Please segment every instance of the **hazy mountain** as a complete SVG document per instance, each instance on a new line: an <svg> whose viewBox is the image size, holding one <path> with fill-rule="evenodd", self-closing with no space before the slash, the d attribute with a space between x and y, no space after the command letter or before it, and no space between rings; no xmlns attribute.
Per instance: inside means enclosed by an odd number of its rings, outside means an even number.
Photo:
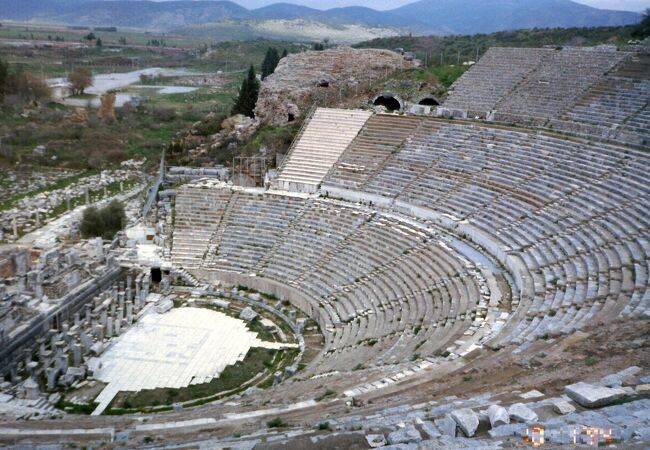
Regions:
<svg viewBox="0 0 650 450"><path fill-rule="evenodd" d="M488 33L519 28L536 28L599 26L616 26L639 22L640 17L637 13L618 11L601 10L567 0L421 0L388 12L392 17L410 21L414 24L411 28L417 31L425 32L431 28L450 28L454 34ZM427 18L426 23L422 18Z"/></svg>
<svg viewBox="0 0 650 450"><path fill-rule="evenodd" d="M363 7L349 7L329 9L325 11L287 3L278 3L253 10L249 10L230 1L193 1L183 0L159 2L140 0L114 0L108 1L86 0L0 0L0 19L48 21L78 25L135 27L153 29L169 29L218 22L231 19L274 20L306 19L333 24L358 24L383 27L396 27L418 33L447 33L460 34L483 33L521 28L620 25L634 23L640 20L640 14L629 12L601 10L568 0L421 0L385 12Z"/></svg>

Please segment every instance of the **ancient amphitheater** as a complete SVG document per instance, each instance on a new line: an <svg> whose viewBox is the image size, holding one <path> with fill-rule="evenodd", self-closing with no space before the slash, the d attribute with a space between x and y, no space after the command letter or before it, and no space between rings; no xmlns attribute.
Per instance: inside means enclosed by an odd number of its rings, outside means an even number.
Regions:
<svg viewBox="0 0 650 450"><path fill-rule="evenodd" d="M363 448L392 444L397 448L507 448L545 439L550 448L581 443L621 441L635 449L649 443L648 348L647 323L650 313L650 109L650 56L643 49L493 49L457 81L437 117L319 108L308 118L269 189L244 188L204 179L181 187L176 194L174 223L167 243L172 266L197 286L215 284L258 292L286 301L317 324L323 345L301 370L269 389L183 411L149 416L81 417L73 421L14 423L0 431L11 442L58 441L63 434L81 441L115 441L118 448L142 445L145 437L157 438L149 447L200 448ZM541 368L562 347L592 342L601 352L621 351L605 378L591 376L587 367L562 360ZM266 428L266 421L281 417L287 428ZM611 350L625 341L637 342L636 347Z"/></svg>

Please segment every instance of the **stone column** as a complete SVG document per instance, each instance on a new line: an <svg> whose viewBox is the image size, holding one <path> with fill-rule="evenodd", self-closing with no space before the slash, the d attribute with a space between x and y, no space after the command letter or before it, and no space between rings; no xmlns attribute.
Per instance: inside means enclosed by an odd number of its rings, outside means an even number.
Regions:
<svg viewBox="0 0 650 450"><path fill-rule="evenodd" d="M131 325L133 320L133 304L130 302L129 301L126 305L126 319L128 324Z"/></svg>
<svg viewBox="0 0 650 450"><path fill-rule="evenodd" d="M118 317L115 321L115 336L119 336L121 331L121 319L119 318Z"/></svg>
<svg viewBox="0 0 650 450"><path fill-rule="evenodd" d="M52 392L55 388L58 374L58 369L54 368L47 368L46 370L47 382L47 389Z"/></svg>
<svg viewBox="0 0 650 450"><path fill-rule="evenodd" d="M82 361L82 347L79 343L74 343L72 346L73 361L73 365L77 367L81 365Z"/></svg>
<svg viewBox="0 0 650 450"><path fill-rule="evenodd" d="M87 353L90 349L92 345L92 339L87 335L85 331L82 330L80 333L80 341L83 348L84 353Z"/></svg>
<svg viewBox="0 0 650 450"><path fill-rule="evenodd" d="M104 337L104 329L102 325L96 323L93 328L93 331L95 336L98 341L102 341Z"/></svg>
<svg viewBox="0 0 650 450"><path fill-rule="evenodd" d="M18 235L17 220L15 216L14 215L12 222L13 236L16 241L18 239Z"/></svg>
<svg viewBox="0 0 650 450"><path fill-rule="evenodd" d="M90 202L90 197L88 188L86 188L85 191L85 200L87 206Z"/></svg>
<svg viewBox="0 0 650 450"><path fill-rule="evenodd" d="M80 314L81 313L77 312L75 313L74 314L74 325L78 327L79 327L81 322L80 319Z"/></svg>
<svg viewBox="0 0 650 450"><path fill-rule="evenodd" d="M41 227L40 218L39 210L37 208L35 211L35 224L37 228L39 228Z"/></svg>
<svg viewBox="0 0 650 450"><path fill-rule="evenodd" d="M71 204L70 195L68 194L66 194L66 201L67 211L70 211L71 209Z"/></svg>
<svg viewBox="0 0 650 450"><path fill-rule="evenodd" d="M114 334L114 322L112 317L108 317L107 320L106 325L106 329L107 333L106 334L108 338L112 337Z"/></svg>
<svg viewBox="0 0 650 450"><path fill-rule="evenodd" d="M38 363L34 361L32 361L28 363L26 368L28 372L30 377L35 378L36 378L36 370L38 366Z"/></svg>

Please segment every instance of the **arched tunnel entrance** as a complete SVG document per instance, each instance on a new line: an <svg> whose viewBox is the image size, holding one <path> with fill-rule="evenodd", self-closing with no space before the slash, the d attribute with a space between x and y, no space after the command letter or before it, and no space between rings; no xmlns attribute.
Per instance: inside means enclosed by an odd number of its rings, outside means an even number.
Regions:
<svg viewBox="0 0 650 450"><path fill-rule="evenodd" d="M418 101L419 106L420 105L431 106L439 106L439 103L435 98L431 97L424 97Z"/></svg>
<svg viewBox="0 0 650 450"><path fill-rule="evenodd" d="M402 109L403 107L402 103L398 97L392 94L388 93L382 93L375 98L372 105L379 106L384 106L387 110L392 111L397 111Z"/></svg>

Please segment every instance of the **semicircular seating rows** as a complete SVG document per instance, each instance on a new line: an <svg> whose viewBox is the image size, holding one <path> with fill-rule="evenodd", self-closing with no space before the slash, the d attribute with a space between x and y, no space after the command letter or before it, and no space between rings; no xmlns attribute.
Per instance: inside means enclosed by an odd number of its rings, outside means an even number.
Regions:
<svg viewBox="0 0 650 450"><path fill-rule="evenodd" d="M338 356L317 361L321 372L346 368L359 363L375 365L404 361L416 353L426 356L444 351L470 328L474 319L485 314L485 299L474 263L443 244L432 222L471 240L500 261L512 275L514 313L492 343L498 344L519 343L541 337L565 333L622 315L634 317L650 315L650 187L647 182L650 155L634 149L529 131L405 116L373 115L324 180L320 197L193 186L182 188L178 194L172 258L176 266L244 274L268 279L297 288L326 335L328 353ZM418 223L393 214L392 205L410 205L413 216L427 210ZM377 212L348 200L385 199Z"/></svg>
<svg viewBox="0 0 650 450"><path fill-rule="evenodd" d="M252 192L228 188L201 187L200 183L181 187L177 193L175 227L173 238L172 263L190 270L196 269L240 274L291 286L299 293L307 311L320 325L326 340L324 353L312 366L319 373L352 368L359 365L374 366L410 361L416 353L423 358L459 347L459 339L476 334L488 309L489 292L485 279L473 263L442 242L437 231L419 223L340 201Z"/></svg>
<svg viewBox="0 0 650 450"><path fill-rule="evenodd" d="M650 269L650 186L647 177L650 167L650 154L628 148L528 131L419 118L392 116L376 116L371 118L325 179L320 190L326 195L352 199L384 199L384 203L424 208L450 223L450 228L462 231L508 266L513 274L519 298L515 313L499 335L496 343L516 343L558 333L567 333L586 325L620 316L650 315L650 292L648 280ZM386 146L393 138L401 141Z"/></svg>

